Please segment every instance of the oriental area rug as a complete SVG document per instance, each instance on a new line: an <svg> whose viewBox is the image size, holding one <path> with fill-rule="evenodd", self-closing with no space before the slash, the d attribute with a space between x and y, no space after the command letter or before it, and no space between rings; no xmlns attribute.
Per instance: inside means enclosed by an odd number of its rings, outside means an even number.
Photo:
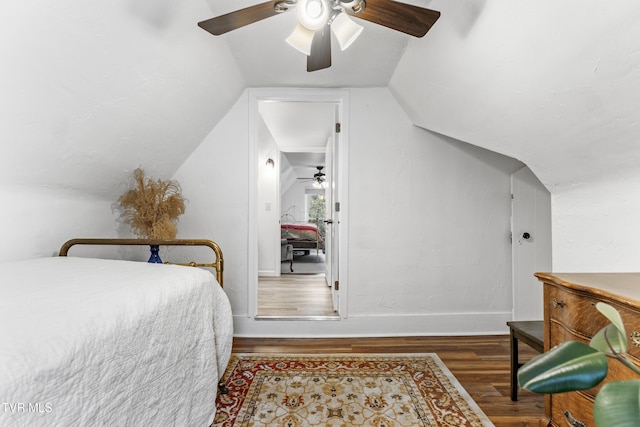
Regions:
<svg viewBox="0 0 640 427"><path fill-rule="evenodd" d="M233 354L222 380L227 389L225 393L218 394L214 427L265 426L299 427L314 426L366 426L377 427L418 426L441 427L457 426L474 427L492 427L493 425L435 353L413 354L278 355L277 354Z"/></svg>

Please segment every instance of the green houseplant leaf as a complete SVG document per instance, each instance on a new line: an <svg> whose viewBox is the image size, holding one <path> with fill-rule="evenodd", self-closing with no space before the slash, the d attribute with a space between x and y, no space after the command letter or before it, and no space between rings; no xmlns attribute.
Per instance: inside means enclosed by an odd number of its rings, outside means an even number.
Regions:
<svg viewBox="0 0 640 427"><path fill-rule="evenodd" d="M626 337L626 331L621 317L618 311L609 304L598 302L595 308L606 317L611 323L597 333L592 339L590 345L595 348L610 355L625 353L628 351L628 343Z"/></svg>
<svg viewBox="0 0 640 427"><path fill-rule="evenodd" d="M601 313L625 335L625 328L621 317L619 313L615 308L608 304L601 302L595 304L597 310Z"/></svg>
<svg viewBox="0 0 640 427"><path fill-rule="evenodd" d="M628 343L624 331L621 332L615 325L611 324L602 329L591 339L590 346L606 354L612 355L626 353L628 349Z"/></svg>
<svg viewBox="0 0 640 427"><path fill-rule="evenodd" d="M596 397L594 407L594 416L596 425L601 426L632 427L638 427L640 418L640 380L628 380L608 383L603 386Z"/></svg>
<svg viewBox="0 0 640 427"><path fill-rule="evenodd" d="M558 393L576 390L588 389L598 384L606 377L608 370L608 362L605 354L583 343L575 341L567 341L553 348L547 352L533 358L518 371L518 379L522 388L538 393Z"/></svg>

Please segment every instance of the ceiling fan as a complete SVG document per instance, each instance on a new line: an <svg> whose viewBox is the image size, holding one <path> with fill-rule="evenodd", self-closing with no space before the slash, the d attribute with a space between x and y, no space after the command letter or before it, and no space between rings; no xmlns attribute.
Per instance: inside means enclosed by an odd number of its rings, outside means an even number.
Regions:
<svg viewBox="0 0 640 427"><path fill-rule="evenodd" d="M314 174L312 178L297 178L297 179L305 181L312 181L315 188L326 188L327 186L326 179L326 175L322 171L324 168L324 166L315 166L318 171Z"/></svg>
<svg viewBox="0 0 640 427"><path fill-rule="evenodd" d="M335 35L343 51L362 33L363 27L351 20L347 15L351 15L415 37L423 37L440 16L441 12L391 0L272 0L197 23L200 27L214 35L219 35L287 11L297 6L298 25L287 39L289 44L307 55L307 71L311 72L331 67L331 32Z"/></svg>

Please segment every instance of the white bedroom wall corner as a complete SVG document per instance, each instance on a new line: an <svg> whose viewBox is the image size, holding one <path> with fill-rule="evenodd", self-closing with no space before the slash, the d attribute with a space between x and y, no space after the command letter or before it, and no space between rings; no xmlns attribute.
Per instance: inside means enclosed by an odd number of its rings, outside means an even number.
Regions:
<svg viewBox="0 0 640 427"><path fill-rule="evenodd" d="M249 212L248 204L249 180L248 159L249 154L248 95L246 89L224 117L182 165L173 176L181 185L188 202L185 213L178 224L178 236L184 238L204 238L214 240L220 244L225 258L225 290L231 302L234 315L247 315L247 261Z"/></svg>

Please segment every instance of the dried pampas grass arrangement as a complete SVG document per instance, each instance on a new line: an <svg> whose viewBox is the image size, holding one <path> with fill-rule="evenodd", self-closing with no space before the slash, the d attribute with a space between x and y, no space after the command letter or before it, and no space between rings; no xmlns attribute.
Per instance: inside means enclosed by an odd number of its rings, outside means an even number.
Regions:
<svg viewBox="0 0 640 427"><path fill-rule="evenodd" d="M146 179L143 169L139 168L134 171L135 186L120 197L119 201L123 209L122 217L125 223L130 225L134 234L142 238L167 240L176 238L178 217L185 212L185 201L181 194L181 188L178 182Z"/></svg>

